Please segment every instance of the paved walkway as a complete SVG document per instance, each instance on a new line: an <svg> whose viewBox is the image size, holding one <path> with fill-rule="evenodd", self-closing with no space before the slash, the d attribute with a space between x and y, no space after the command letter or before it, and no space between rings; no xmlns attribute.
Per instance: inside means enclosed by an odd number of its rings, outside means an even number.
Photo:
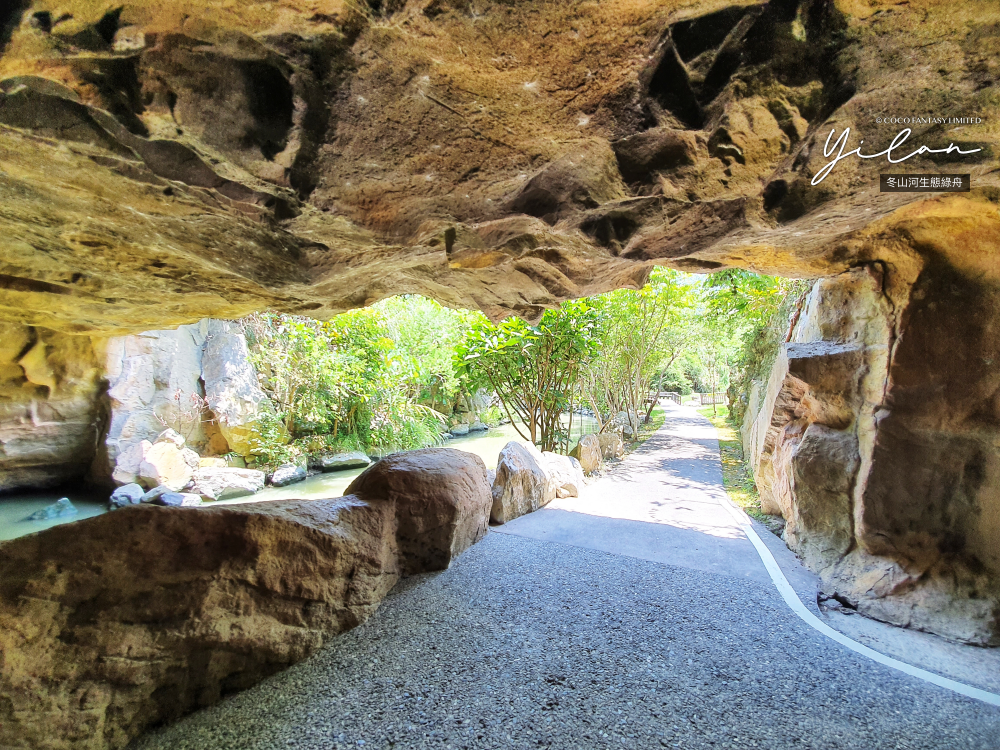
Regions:
<svg viewBox="0 0 1000 750"><path fill-rule="evenodd" d="M663 427L609 475L587 486L580 497L557 500L538 512L514 520L496 531L582 547L766 583L771 580L757 552L730 514L720 503L726 500L715 428L692 408L667 404L668 420ZM777 545L782 565L806 598L815 601L815 581L783 544ZM773 536L760 526L761 534Z"/></svg>
<svg viewBox="0 0 1000 750"><path fill-rule="evenodd" d="M1000 709L917 680L862 657L821 636L792 614L777 594L749 541L716 501L721 491L721 472L713 429L690 409L671 409L669 423L612 475L590 485L582 498L558 502L496 530L456 561L447 572L410 578L398 586L368 623L340 637L314 657L256 687L140 740L135 748L242 750L285 748L677 748L1000 748ZM794 586L808 600L813 582L775 536L761 532Z"/></svg>

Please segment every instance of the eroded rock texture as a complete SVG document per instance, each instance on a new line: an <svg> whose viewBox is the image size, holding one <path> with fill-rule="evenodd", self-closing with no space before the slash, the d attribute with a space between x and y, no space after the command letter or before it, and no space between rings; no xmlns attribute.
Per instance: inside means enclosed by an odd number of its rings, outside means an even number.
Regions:
<svg viewBox="0 0 1000 750"><path fill-rule="evenodd" d="M0 56L1 313L9 320L69 331L136 332L269 307L322 317L397 293L418 292L497 316L513 311L531 318L561 299L643 282L651 261L697 271L736 265L803 276L837 273L859 261L891 261L911 251L955 262L997 231L997 36L1000 8L969 0L776 0L772 2L483 2L420 0L368 3L291 0L282 4L132 0L115 9L84 0L21 0L7 14L9 39ZM863 138L872 150L886 147L899 128L875 124L876 116L981 116L982 122L957 128L915 124L909 146L977 145L977 154L914 157L907 170L972 172L975 190L959 197L877 192L884 160L848 159L817 187L809 182L827 161L822 148L831 129L853 128L849 151Z"/></svg>
<svg viewBox="0 0 1000 750"><path fill-rule="evenodd" d="M265 308L324 317L398 293L420 292L449 304L534 318L557 301L644 282L652 263L701 272L732 266L805 277L829 277L845 321L797 337L770 398L778 422L759 436L772 462L769 503L789 516L791 543L872 614L978 642L995 641L998 505L997 291L1000 286L1000 174L997 170L1000 6L973 0L576 1L402 0L372 2L131 0L113 8L88 0L22 0L4 7L0 82L0 317L36 335L135 333ZM903 126L876 123L886 117L921 116L897 158L923 145L974 152L915 155L891 171L971 173L973 189L965 194L880 193L877 174L890 169L885 159L847 158L818 184L829 134L852 130L845 149L884 150ZM50 386L29 374L19 347L4 371L26 389ZM68 425L95 423L75 406L62 412ZM937 117L974 117L966 124L936 122Z"/></svg>
<svg viewBox="0 0 1000 750"><path fill-rule="evenodd" d="M764 510L786 518L785 540L821 576L827 593L852 602L864 615L982 645L1000 644L1000 388L1000 340L996 318L1000 296L996 286L968 281L952 270L930 263L905 275L888 276L883 266L865 266L817 283L766 387L751 404L743 440L754 461Z"/></svg>
<svg viewBox="0 0 1000 750"><path fill-rule="evenodd" d="M212 703L314 653L327 638L364 622L401 575L440 570L485 533L491 498L482 461L462 451L439 449L381 461L355 482L356 495L319 501L285 501L208 509L132 506L75 524L61 526L0 545L0 745L6 748L97 749L122 747L146 727ZM398 482L425 490L408 494L385 490Z"/></svg>
<svg viewBox="0 0 1000 750"><path fill-rule="evenodd" d="M100 397L103 390L103 358L101 349L88 336L74 336L17 324L0 323L0 492L26 486L47 487L86 475L94 458L99 439L108 419Z"/></svg>

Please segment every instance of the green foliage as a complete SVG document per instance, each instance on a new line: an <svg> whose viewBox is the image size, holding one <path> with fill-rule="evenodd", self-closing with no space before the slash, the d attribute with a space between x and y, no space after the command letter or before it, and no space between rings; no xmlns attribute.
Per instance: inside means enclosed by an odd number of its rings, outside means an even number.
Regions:
<svg viewBox="0 0 1000 750"><path fill-rule="evenodd" d="M661 391L678 393L684 395L692 394L693 388L692 381L685 372L683 364L680 360L675 360L670 366L660 373L658 380L658 386Z"/></svg>
<svg viewBox="0 0 1000 750"><path fill-rule="evenodd" d="M348 312L325 322L269 313L253 315L243 320L251 358L261 384L278 414L263 420L251 453L261 465L272 466L306 454L355 450L379 452L420 447L438 443L444 426L444 415L416 401L438 383L437 401L452 399L460 383L451 370L450 349L446 344L443 354L429 345L436 333L430 318L449 321L450 312L423 298L409 298L401 302ZM451 338L457 338L458 323L452 320ZM454 318L460 321L465 313L455 313Z"/></svg>
<svg viewBox="0 0 1000 750"><path fill-rule="evenodd" d="M295 461L300 453L293 446L289 445L288 434L284 424L279 416L269 411L264 411L259 416L252 435L249 441L250 447L249 457L254 465L268 469L273 469L282 464Z"/></svg>
<svg viewBox="0 0 1000 750"><path fill-rule="evenodd" d="M405 387L408 397L439 411L450 412L451 406L462 389L462 383L452 364L454 349L462 340L467 329L474 323L485 319L480 312L450 310L432 300L415 295L406 295L385 300L374 306L383 316L388 334L395 344L393 373Z"/></svg>
<svg viewBox="0 0 1000 750"><path fill-rule="evenodd" d="M692 343L698 329L695 313L696 287L689 282L685 274L667 269L654 269L648 284L640 290L618 290L593 298L592 303L598 314L600 356L593 358L588 364L583 381L583 390L595 414L613 415L621 411L639 415L652 409L646 405L647 396L660 377Z"/></svg>
<svg viewBox="0 0 1000 750"><path fill-rule="evenodd" d="M472 389L485 387L497 394L507 413L521 436L549 451L563 445L568 450L568 437L559 425L559 414L570 409L582 367L597 351L596 332L598 313L585 301L564 302L559 308L546 311L537 325L530 325L520 318L509 318L496 325L484 319L475 322L455 351L455 367L458 375L466 379Z"/></svg>
<svg viewBox="0 0 1000 750"><path fill-rule="evenodd" d="M500 425L504 418L504 414L500 407L496 405L491 405L479 412L479 417L482 422L490 427L496 427Z"/></svg>
<svg viewBox="0 0 1000 750"><path fill-rule="evenodd" d="M719 340L728 338L724 356L732 410L731 418L738 423L742 422L753 381L766 379L787 335L791 318L811 287L812 282L756 274L738 269L728 269L707 277L703 285L706 308L706 319Z"/></svg>

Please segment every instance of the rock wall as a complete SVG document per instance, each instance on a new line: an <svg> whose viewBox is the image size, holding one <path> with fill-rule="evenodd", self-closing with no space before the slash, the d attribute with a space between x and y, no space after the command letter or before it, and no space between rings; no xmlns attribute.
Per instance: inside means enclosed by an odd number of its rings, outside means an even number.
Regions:
<svg viewBox="0 0 1000 750"><path fill-rule="evenodd" d="M865 266L816 283L791 338L775 364L758 414L748 413L743 429L744 444L753 464L764 511L786 518L785 540L822 579L825 592L853 603L865 615L980 645L1000 645L1000 368L1000 288L968 278L940 259L907 267Z"/></svg>
<svg viewBox="0 0 1000 750"><path fill-rule="evenodd" d="M103 391L102 342L83 335L72 335L15 324L0 323L0 492L26 487L49 487L85 475L93 459L107 416L101 397Z"/></svg>
<svg viewBox="0 0 1000 750"><path fill-rule="evenodd" d="M175 429L202 456L218 456L231 452L248 455L258 413L271 407L248 359L247 343L239 327L225 321L207 319L175 329L108 338L75 335L13 324L0 324L0 491L54 486L76 479L109 485L119 454L145 440L152 442L167 428Z"/></svg>
<svg viewBox="0 0 1000 750"><path fill-rule="evenodd" d="M246 340L238 326L224 321L205 319L196 324L181 326L175 330L155 331L110 339L106 346L106 371L111 418L100 456L91 476L105 482L114 469L118 455L144 440L152 442L167 428L174 429L184 438L186 445L203 456L220 456L231 451L243 455L249 454L255 421L259 412L271 407L249 361Z"/></svg>

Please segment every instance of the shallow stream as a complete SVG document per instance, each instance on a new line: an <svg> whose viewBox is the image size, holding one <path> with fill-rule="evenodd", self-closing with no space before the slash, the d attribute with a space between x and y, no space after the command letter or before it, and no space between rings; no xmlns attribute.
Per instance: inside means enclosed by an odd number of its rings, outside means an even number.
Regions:
<svg viewBox="0 0 1000 750"><path fill-rule="evenodd" d="M106 512L107 493L96 492L82 484L75 486L67 486L54 490L19 492L0 496L0 541L8 540L47 529L57 525L95 516ZM363 471L356 469L315 475L301 482L282 488L267 488L256 495L211 503L211 506L290 499L321 499L341 496L352 481ZM506 425L484 432L472 433L467 436L447 440L442 446L460 449L479 455L490 469L495 469L499 452L509 440L520 439L513 425ZM38 521L23 520L32 514L62 498L67 496L79 512L74 516ZM571 443L583 434L597 431L596 419L574 414Z"/></svg>

